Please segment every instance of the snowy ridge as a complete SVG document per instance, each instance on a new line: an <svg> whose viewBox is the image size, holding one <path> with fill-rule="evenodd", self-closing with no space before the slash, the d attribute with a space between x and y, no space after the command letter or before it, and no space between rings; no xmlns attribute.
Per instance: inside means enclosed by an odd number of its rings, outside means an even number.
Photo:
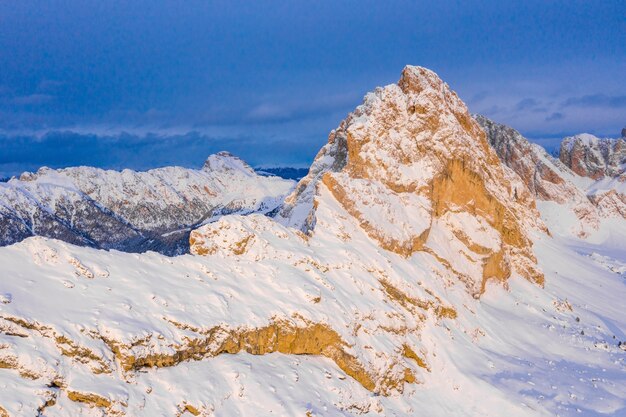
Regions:
<svg viewBox="0 0 626 417"><path fill-rule="evenodd" d="M187 248L188 230L205 221L230 213L269 212L279 205L284 195L290 191L293 183L276 177L268 178L259 176L243 161L227 153L219 153L208 158L202 170L194 170L177 167L160 168L144 172L103 170L89 167L70 168L58 170L42 168L35 173L25 173L0 186L0 244L10 244L32 235L41 235L64 240L76 244L133 251L157 250L169 254L179 253Z"/></svg>
<svg viewBox="0 0 626 417"><path fill-rule="evenodd" d="M464 103L436 74L424 68L406 66L399 82L376 90L366 95L363 103L330 134L328 142L318 154L309 172L287 199L277 218L280 222L307 232L315 227L317 206L325 203L315 195L322 188L328 189L347 211L358 220L362 228L385 249L407 256L421 250L433 252L450 265L457 260L457 252L443 250L436 242L444 237L438 234L452 235L468 253L474 266L457 270L472 292L480 294L487 279L494 278L504 281L515 271L536 282L542 282L541 272L536 268L532 248L525 230L543 230L543 226L527 188L513 172L502 166L487 141L484 132L471 117ZM477 244L462 230L465 224L452 219L457 214L470 213L483 228L491 229L502 238L498 247L486 248Z"/></svg>
<svg viewBox="0 0 626 417"><path fill-rule="evenodd" d="M622 277L606 268L612 258L596 260L603 247L569 247L565 240L537 237L539 260L547 277L544 290L520 278L510 280L508 293L499 286L490 287L479 303L471 297L450 271L428 254L418 254L408 260L378 248L354 222L345 223L346 214L338 205L317 211L319 229L311 242L263 216L225 217L211 227L224 230L226 241L233 232L236 242L245 230L257 233L240 256L222 245L213 255L167 258L157 254L138 255L98 251L34 237L0 251L4 276L14 277L4 285L1 361L10 368L0 371L1 405L12 415L27 415L48 404L45 415L174 415L189 408L200 415L224 414L287 415L410 415L420 412L433 416L459 415L475 416L504 411L513 416L573 415L594 415L593 409L618 417L624 410L626 353L617 348L617 341L625 339L620 300L626 295ZM238 355L218 355L231 331L262 328L276 322L305 327L313 321L335 329L367 372L388 372L401 378L401 384L382 396L375 395L333 360L331 355L291 356L288 350L258 350L256 337L248 340ZM202 346L207 337L216 345L205 352L199 348L190 360L167 362L189 346ZM121 366L131 357L139 364L142 358L155 358L157 366L136 365L127 371ZM351 240L343 243L330 225L339 223ZM210 336L216 325L227 330L223 337Z"/></svg>

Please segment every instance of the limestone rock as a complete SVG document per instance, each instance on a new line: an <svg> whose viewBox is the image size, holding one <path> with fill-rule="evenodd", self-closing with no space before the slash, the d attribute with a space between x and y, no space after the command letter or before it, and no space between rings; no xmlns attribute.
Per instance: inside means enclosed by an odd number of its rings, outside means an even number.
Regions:
<svg viewBox="0 0 626 417"><path fill-rule="evenodd" d="M605 165L597 149L613 149L605 161L615 161L617 157L614 151L620 149L621 144L617 141L594 139L585 134L564 140L565 151L561 152L561 159L554 159L541 146L531 143L518 132L511 128L494 122L478 114L475 119L485 130L490 143L498 155L501 161L515 172L539 201L553 202L563 206L563 210L570 210L578 220L572 231L579 237L585 237L598 230L601 220L615 217L623 218L626 211L626 188L621 178L604 177L605 173L616 173L620 171L614 167L615 163ZM567 166L572 161L579 161L573 164L580 168L578 174ZM594 159L597 163L581 165L581 161ZM600 176L596 181L588 177Z"/></svg>
<svg viewBox="0 0 626 417"><path fill-rule="evenodd" d="M544 230L535 208L533 196L517 176L501 164L481 128L471 117L464 103L434 72L421 67L406 66L398 83L379 88L366 95L363 103L331 132L328 143L318 154L309 173L287 199L277 218L282 223L309 231L314 227L316 206L325 202L316 197L316 187L326 187L341 205L381 247L407 257L418 251L434 252L443 259L450 257L438 249L437 241L446 228L441 224L433 230L433 225L448 212L467 213L493 230L500 237L501 247L479 254L462 244L463 251L469 251L481 272L477 275L473 267L456 270L466 280L471 291L481 292L488 278L505 281L513 271L533 281L542 282L542 274L536 269L532 248L526 229Z"/></svg>
<svg viewBox="0 0 626 417"><path fill-rule="evenodd" d="M617 139L602 139L589 134L582 134L566 138L561 143L559 159L577 174L584 177L588 177L597 180L607 177L619 177L626 182L626 138L623 136Z"/></svg>

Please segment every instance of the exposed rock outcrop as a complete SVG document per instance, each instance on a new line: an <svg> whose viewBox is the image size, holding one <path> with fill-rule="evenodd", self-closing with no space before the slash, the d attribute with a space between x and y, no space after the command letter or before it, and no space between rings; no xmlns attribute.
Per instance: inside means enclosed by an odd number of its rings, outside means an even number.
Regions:
<svg viewBox="0 0 626 417"><path fill-rule="evenodd" d="M596 214L611 200L592 201L605 182L581 178L525 141L517 132L470 116L463 102L433 72L419 67L406 67L398 84L377 89L332 132L310 170L280 208L263 213L222 216L189 232L190 255L172 257L97 250L37 236L0 249L0 414L15 415L200 416L223 415L450 415L451 410L469 415L544 416L587 407L590 393L601 395L618 411L624 404L619 372L603 372L604 382L580 378L580 369L608 369L621 361L616 348L599 351L594 346L614 334L621 322L622 281L613 276L624 269L608 256L581 254L573 239L549 238L534 203L556 205L559 211L580 197ZM150 208L158 201L184 210L189 196L160 177L153 188L151 178L166 173L98 173L97 178L109 175L115 189L119 177L133 180L118 193L132 198L127 205L98 194L103 186L84 171L61 170L25 176L20 184L39 193L67 184L116 215L122 226L132 221L163 227L169 221L187 224L188 210L181 218L152 222ZM267 190L255 195L258 179L248 166L224 153L208 160L203 171L178 178L185 190L246 203L258 210ZM533 242L542 249L540 261L552 283L541 289L544 278L535 258ZM67 207L65 190L58 199L40 199L49 207ZM217 172L215 189L193 179ZM548 382L559 371L559 387ZM591 185L580 193L579 180ZM586 398L575 399L571 393L584 393ZM76 187L74 180L93 188ZM593 411L607 409L599 402Z"/></svg>
<svg viewBox="0 0 626 417"><path fill-rule="evenodd" d="M617 139L604 139L588 134L582 134L565 138L561 144L559 157L561 161L577 174L583 177L587 177L597 180L607 177L619 177L626 182L626 140L622 133L622 137Z"/></svg>
<svg viewBox="0 0 626 417"><path fill-rule="evenodd" d="M485 131L490 144L494 149L502 162L518 174L528 188L538 199L555 201L562 204L572 198L581 191L566 177L572 173L558 160L551 157L541 146L531 143L518 132L512 128L492 121L481 115L476 115L475 119Z"/></svg>

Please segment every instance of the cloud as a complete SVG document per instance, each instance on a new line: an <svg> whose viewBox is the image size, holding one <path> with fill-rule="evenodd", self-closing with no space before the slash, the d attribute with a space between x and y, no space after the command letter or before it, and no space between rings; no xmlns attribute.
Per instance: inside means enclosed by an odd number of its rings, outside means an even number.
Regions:
<svg viewBox="0 0 626 417"><path fill-rule="evenodd" d="M253 107L247 115L247 118L252 121L268 121L283 120L291 116L291 112L286 108L282 106L270 103L264 103Z"/></svg>
<svg viewBox="0 0 626 417"><path fill-rule="evenodd" d="M240 122L247 123L265 123L288 122L296 120L314 119L332 114L336 112L340 112L346 114L359 104L362 96L358 93L352 92L353 93L337 94L325 96L303 98L296 100L278 100L264 101L257 105L247 112Z"/></svg>
<svg viewBox="0 0 626 417"><path fill-rule="evenodd" d="M555 112L545 118L545 121L549 122L556 121L564 119L565 116L561 113L559 112Z"/></svg>
<svg viewBox="0 0 626 417"><path fill-rule="evenodd" d="M11 104L22 106L35 106L44 104L52 101L54 97L50 95L46 94L29 94L31 95L17 96L10 99Z"/></svg>
<svg viewBox="0 0 626 417"><path fill-rule="evenodd" d="M489 97L489 95L486 91L482 91L473 95L467 102L469 104L477 104L481 102L482 102Z"/></svg>
<svg viewBox="0 0 626 417"><path fill-rule="evenodd" d="M485 108L479 110L478 113L481 114L485 115L489 117L494 116L501 113L506 110L505 108L494 104L489 107Z"/></svg>
<svg viewBox="0 0 626 417"><path fill-rule="evenodd" d="M577 97L571 97L565 100L562 104L563 107L575 106L578 107L594 107L617 108L626 108L626 95L612 96L601 94L595 94L593 95L588 95Z"/></svg>
<svg viewBox="0 0 626 417"><path fill-rule="evenodd" d="M539 104L539 103L536 99L532 98L525 98L521 100L515 105L515 110L520 111L530 110L535 108L540 105Z"/></svg>

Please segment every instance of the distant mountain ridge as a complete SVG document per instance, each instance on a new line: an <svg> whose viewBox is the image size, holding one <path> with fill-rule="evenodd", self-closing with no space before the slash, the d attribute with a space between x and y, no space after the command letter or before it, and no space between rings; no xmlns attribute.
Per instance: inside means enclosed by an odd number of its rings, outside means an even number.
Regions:
<svg viewBox="0 0 626 417"><path fill-rule="evenodd" d="M152 250L171 255L183 253L188 249L188 231L204 222L232 213L269 212L280 204L283 196L291 189L293 182L276 177L264 177L256 174L252 168L240 159L226 152L209 156L201 170L169 167L140 172L130 170L114 171L88 167L80 167L55 170L43 167L34 173L25 173L0 185L0 245L7 245L35 235L50 237L80 245L133 252Z"/></svg>
<svg viewBox="0 0 626 417"><path fill-rule="evenodd" d="M289 179L298 181L307 175L309 168L283 167L258 167L254 169L258 174L266 176L271 175L277 176L285 179Z"/></svg>
<svg viewBox="0 0 626 417"><path fill-rule="evenodd" d="M607 177L622 177L626 182L626 136L617 139L605 138L599 138L590 134L583 133L575 136L565 138L561 144L559 156L560 160L577 174L584 177L588 177L597 180Z"/></svg>
<svg viewBox="0 0 626 417"><path fill-rule="evenodd" d="M556 158L548 154L541 146L532 143L513 128L494 122L483 116L476 114L475 118L486 132L490 143L503 163L514 171L523 181L536 198L539 204L555 203L559 205L559 216L564 219L569 211L575 218L566 226L566 230L580 237L584 237L596 232L604 219L619 218L626 219L626 177L623 172L626 167L626 143L623 138L617 139L600 139L592 135L584 134L566 138L562 141L560 156ZM563 223L555 222L557 226Z"/></svg>

